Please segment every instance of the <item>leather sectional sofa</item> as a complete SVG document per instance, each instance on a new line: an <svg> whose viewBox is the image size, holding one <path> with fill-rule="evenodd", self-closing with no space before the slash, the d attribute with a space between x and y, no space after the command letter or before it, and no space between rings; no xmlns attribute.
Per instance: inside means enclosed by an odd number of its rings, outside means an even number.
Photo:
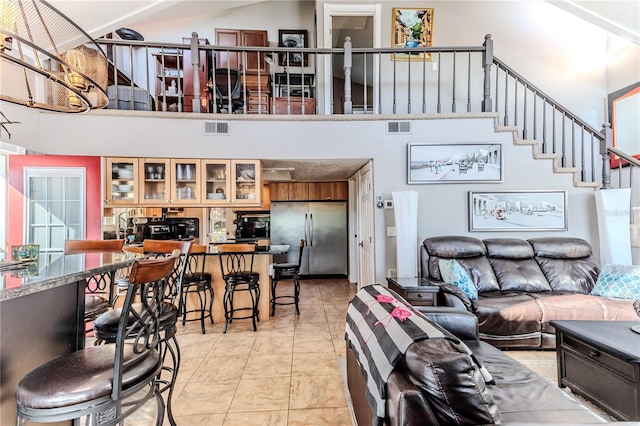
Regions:
<svg viewBox="0 0 640 426"><path fill-rule="evenodd" d="M440 304L465 309L478 317L480 338L498 347L527 348L555 348L555 329L548 323L552 320L637 320L632 304L633 300L596 296L589 294L596 282L601 268L593 257L591 245L582 239L566 237L535 238L527 240L508 238L482 240L464 236L440 236L425 239L420 248L421 276L442 287L439 296ZM440 259L454 259L468 272L478 293L478 300L472 300L456 286L444 283L440 269Z"/></svg>
<svg viewBox="0 0 640 426"><path fill-rule="evenodd" d="M473 375L466 370L467 362L462 358L456 358L457 367L444 365L451 362L451 358L442 344L442 339L426 339L415 342L410 346L402 360L398 362L389 377L387 384L386 414L383 424L392 426L467 425L496 423L485 418L486 408L477 398L478 392L490 394L486 405L491 405L493 409L492 415L502 424L581 424L608 423L603 418L580 403L558 387L491 345L478 339L478 325L476 316L466 311L448 307L416 307L427 317L462 340L491 374L495 383L479 389L463 377ZM357 424L361 426L376 424L371 407L367 400L366 391L367 382L362 375L358 358L347 344L347 383ZM456 368L464 372L456 377L448 377L435 383L426 378L431 370ZM439 391L448 396L446 404L433 396Z"/></svg>

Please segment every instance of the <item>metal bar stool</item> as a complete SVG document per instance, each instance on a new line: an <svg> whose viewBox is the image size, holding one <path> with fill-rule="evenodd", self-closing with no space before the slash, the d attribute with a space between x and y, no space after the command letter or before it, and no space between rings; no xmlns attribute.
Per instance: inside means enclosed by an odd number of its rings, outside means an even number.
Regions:
<svg viewBox="0 0 640 426"><path fill-rule="evenodd" d="M20 381L16 389L17 413L16 424L21 425L26 421L46 423L77 419L73 424L124 424L124 419L154 397L157 403L156 424L162 426L164 418L164 405L156 379L162 368L162 357L159 350L160 330L159 321L166 278L172 271L180 253L176 251L166 258L137 260L132 265L126 297L118 319L117 328L113 343L85 348L52 360L33 370ZM133 304L134 298L140 299L141 303Z"/></svg>
<svg viewBox="0 0 640 426"><path fill-rule="evenodd" d="M212 277L210 273L205 272L205 266L207 254L207 246L203 245L192 245L189 253L184 276L182 282L180 300L180 315L182 318L182 325L189 321L200 321L201 325L202 334L205 334L205 318L209 318L212 325L214 322L212 312L214 296L214 291L212 285ZM192 309L187 309L187 301L189 294L193 294L197 296L199 304ZM187 318L189 314L199 314L192 318Z"/></svg>
<svg viewBox="0 0 640 426"><path fill-rule="evenodd" d="M255 251L255 245L251 244L224 244L219 247L219 257L221 274L226 284L223 298L225 313L225 324L222 333L226 333L229 324L235 319L252 319L253 326L253 330L257 332L257 327L256 322L259 321L259 312L258 305L260 296L259 279L259 274L253 271L253 263ZM234 296L236 292L247 292L251 301L251 306L246 306L238 308L234 306ZM247 315L242 315L241 312L249 311Z"/></svg>
<svg viewBox="0 0 640 426"><path fill-rule="evenodd" d="M107 311L112 304L113 296L113 286L115 282L115 271L109 274L99 274L87 279L85 287L85 310L84 314L85 326L88 327L87 332L91 331L90 323L98 316ZM124 240L65 240L64 245L64 254L76 254L111 251L118 252L122 251Z"/></svg>
<svg viewBox="0 0 640 426"><path fill-rule="evenodd" d="M176 262L174 268L168 276L159 320L161 333L159 348L163 362L161 373L157 376L156 381L162 394L168 391L166 399L167 417L172 426L176 425L172 412L172 396L180 365L180 348L176 337L179 309L177 305L179 298L183 275L186 268L185 256L180 256ZM176 248L183 255L188 254L193 241L172 241L150 240L143 240L143 251L149 258L161 258L171 254ZM94 323L94 335L96 339L95 345L113 341L117 327L117 322L120 317L119 309L113 309L97 317Z"/></svg>
<svg viewBox="0 0 640 426"><path fill-rule="evenodd" d="M273 275L271 281L271 316L275 315L275 309L276 305L295 305L296 314L299 315L299 297L300 291L299 278L299 274L302 257L305 244L305 240L301 238L299 245L299 255L297 264L291 263L277 263L272 266ZM277 296L276 291L277 283L282 280L291 280L294 284L294 294ZM280 301L283 299L290 300L288 301Z"/></svg>

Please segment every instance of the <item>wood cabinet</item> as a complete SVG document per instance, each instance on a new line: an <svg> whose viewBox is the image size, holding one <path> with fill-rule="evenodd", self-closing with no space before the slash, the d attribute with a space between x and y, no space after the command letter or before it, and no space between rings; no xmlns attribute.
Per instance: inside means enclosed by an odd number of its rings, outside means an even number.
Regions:
<svg viewBox="0 0 640 426"><path fill-rule="evenodd" d="M261 207L263 198L262 163L258 160L221 160L142 158L105 158L106 175L105 180L105 205L109 207L117 206L136 207L134 206L179 207L184 206Z"/></svg>
<svg viewBox="0 0 640 426"><path fill-rule="evenodd" d="M138 175L139 188L138 199L140 205L167 205L171 204L188 205L200 204L201 199L200 178L200 159L174 159L152 158L143 158L139 160L140 165Z"/></svg>
<svg viewBox="0 0 640 426"><path fill-rule="evenodd" d="M128 158L113 157L105 159L105 205L112 206L127 206L138 203L138 188L139 184L138 177L138 168L139 164L137 158Z"/></svg>
<svg viewBox="0 0 640 426"><path fill-rule="evenodd" d="M200 175L201 160L197 159L171 159L169 179L170 177L170 196L169 201L171 204L188 205L193 205L200 204L202 199L200 194L202 193Z"/></svg>
<svg viewBox="0 0 640 426"><path fill-rule="evenodd" d="M348 183L343 181L338 181L334 182L309 182L309 200L348 200Z"/></svg>
<svg viewBox="0 0 640 426"><path fill-rule="evenodd" d="M253 52L249 52L245 55L239 52L230 52L220 51L216 53L216 68L233 68L243 70L249 73L257 73L259 69L261 74L267 74L266 63L264 59L264 53ZM215 29L216 43L217 46L243 46L268 47L268 35L266 30L251 30L229 29Z"/></svg>
<svg viewBox="0 0 640 426"><path fill-rule="evenodd" d="M254 75L242 75L243 86L247 91L247 114L269 114L271 94L271 87L268 74Z"/></svg>
<svg viewBox="0 0 640 426"><path fill-rule="evenodd" d="M184 83L183 110L186 112L193 112L193 103L195 94L194 87L194 70L192 62L191 49L187 49L183 52L184 66ZM199 51L199 65L197 73L200 90L199 102L200 106L200 111L204 113L209 112L209 106L207 90L207 83L209 78L208 71L211 68L208 66L209 62L207 57L208 51ZM209 45L208 39L204 38L198 38L199 45ZM182 37L183 44L191 44L191 38L189 37Z"/></svg>
<svg viewBox="0 0 640 426"><path fill-rule="evenodd" d="M269 189L271 201L307 201L309 194L309 186L307 182L275 182L270 184L270 189Z"/></svg>
<svg viewBox="0 0 640 426"><path fill-rule="evenodd" d="M303 114L305 115L316 114L316 102L315 98L289 97L273 97L272 104L271 114L298 115Z"/></svg>
<svg viewBox="0 0 640 426"><path fill-rule="evenodd" d="M203 167L201 180L204 184L203 191L203 204L215 206L252 206L257 207L261 205L262 195L262 169L260 160L202 160Z"/></svg>
<svg viewBox="0 0 640 426"><path fill-rule="evenodd" d="M155 92L156 110L163 111L172 111L183 112L184 71L184 59L182 53L177 49L161 49L159 53L154 53L156 70Z"/></svg>

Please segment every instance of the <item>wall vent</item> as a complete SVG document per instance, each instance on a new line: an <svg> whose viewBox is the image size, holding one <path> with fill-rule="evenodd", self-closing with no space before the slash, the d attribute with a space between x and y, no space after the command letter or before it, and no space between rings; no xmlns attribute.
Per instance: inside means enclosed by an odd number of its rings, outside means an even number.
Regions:
<svg viewBox="0 0 640 426"><path fill-rule="evenodd" d="M204 124L204 134L215 134L228 135L229 131L228 122L215 122L206 121Z"/></svg>
<svg viewBox="0 0 640 426"><path fill-rule="evenodd" d="M411 130L410 121L388 121L387 124L387 134L410 134Z"/></svg>

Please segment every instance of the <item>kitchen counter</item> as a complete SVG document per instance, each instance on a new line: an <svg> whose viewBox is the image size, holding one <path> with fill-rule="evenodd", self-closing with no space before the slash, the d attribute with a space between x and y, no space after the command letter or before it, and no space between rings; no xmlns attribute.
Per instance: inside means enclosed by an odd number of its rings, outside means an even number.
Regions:
<svg viewBox="0 0 640 426"><path fill-rule="evenodd" d="M28 372L50 360L82 348L85 344L84 299L86 278L127 267L140 255L118 252L95 252L76 254L40 254L40 259L29 269L1 271L0 276L0 358L2 362L2 373L0 377L0 425L14 424L16 411L15 392L16 385Z"/></svg>

